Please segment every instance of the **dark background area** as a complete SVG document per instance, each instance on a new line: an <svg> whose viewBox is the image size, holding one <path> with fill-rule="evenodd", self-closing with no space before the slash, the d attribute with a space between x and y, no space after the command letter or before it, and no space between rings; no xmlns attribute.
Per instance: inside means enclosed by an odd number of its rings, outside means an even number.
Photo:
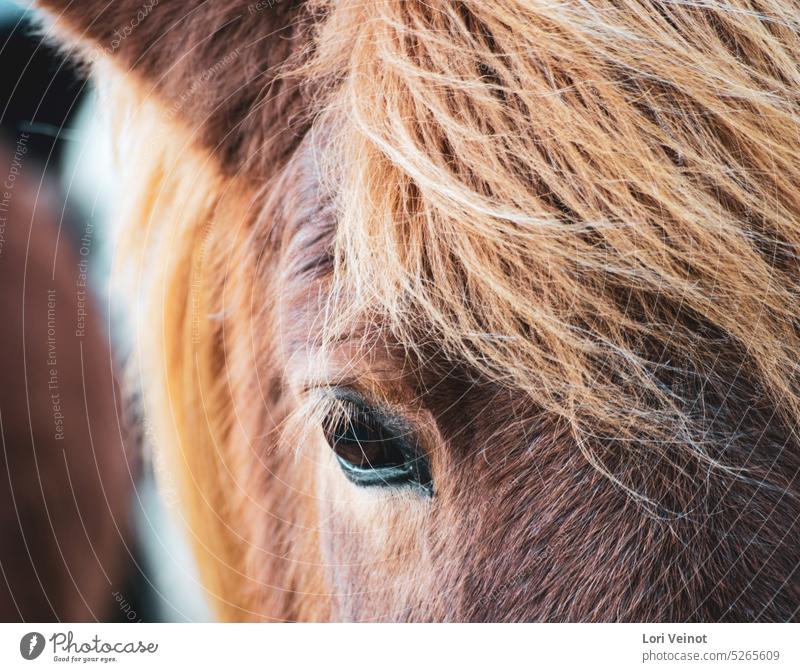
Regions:
<svg viewBox="0 0 800 672"><path fill-rule="evenodd" d="M25 9L4 0L0 4L0 241L0 484L0 621L164 621L208 619L176 517L158 494L136 410L121 396L117 380L124 358L112 325L112 312L106 291L113 199L106 185L93 183L93 175L105 172L106 144L98 130L91 87L59 51L40 41Z"/></svg>

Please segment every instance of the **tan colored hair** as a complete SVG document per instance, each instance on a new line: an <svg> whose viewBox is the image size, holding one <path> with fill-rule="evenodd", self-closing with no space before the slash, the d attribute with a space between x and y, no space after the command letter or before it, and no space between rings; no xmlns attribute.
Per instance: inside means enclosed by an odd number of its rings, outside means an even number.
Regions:
<svg viewBox="0 0 800 672"><path fill-rule="evenodd" d="M340 133L331 155L340 201L337 235L337 280L341 294L359 299L342 321L378 306L402 341L413 349L421 334L433 332L450 352L492 378L528 392L531 399L570 427L577 445L598 468L605 470L600 447L614 440L628 443L631 455L675 446L721 466L687 396L665 384L663 368L673 366L677 375L704 375L714 386L714 370L690 370L725 350L735 349L752 380L774 401L777 416L794 429L800 415L797 246L800 242L800 9L796 2L654 3L637 1L577 3L502 2L422 3L389 0L375 3L335 2L322 29L314 68L341 76L327 108ZM679 353L685 360L662 361L665 353Z"/></svg>

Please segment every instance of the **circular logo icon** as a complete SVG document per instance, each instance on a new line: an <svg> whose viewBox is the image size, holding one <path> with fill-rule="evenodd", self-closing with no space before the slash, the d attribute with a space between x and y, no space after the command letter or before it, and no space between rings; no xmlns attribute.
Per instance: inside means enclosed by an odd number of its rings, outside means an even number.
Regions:
<svg viewBox="0 0 800 672"><path fill-rule="evenodd" d="M20 652L23 658L27 660L32 660L38 657L43 652L45 644L44 636L40 633L36 632L30 632L22 637L20 644Z"/></svg>

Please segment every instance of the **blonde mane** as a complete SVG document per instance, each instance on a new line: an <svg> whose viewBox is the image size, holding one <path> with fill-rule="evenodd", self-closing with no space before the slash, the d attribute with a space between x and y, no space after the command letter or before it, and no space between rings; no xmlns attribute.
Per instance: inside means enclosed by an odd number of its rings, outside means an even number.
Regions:
<svg viewBox="0 0 800 672"><path fill-rule="evenodd" d="M334 2L319 35L313 70L338 79L326 107L338 132L329 160L338 198L336 282L349 310L336 310L344 326L360 313L377 309L408 348L433 334L456 359L463 359L490 378L527 392L535 403L569 427L578 447L603 471L602 447L612 441L627 443L632 466L639 452L689 451L692 457L724 467L709 446L731 438L708 435L701 409L662 378L704 376L709 386L731 384L714 370L714 359L730 355L774 405L776 415L794 434L800 412L798 308L800 217L800 8L794 1L541 3L531 1L432 3L386 0L374 3Z"/></svg>

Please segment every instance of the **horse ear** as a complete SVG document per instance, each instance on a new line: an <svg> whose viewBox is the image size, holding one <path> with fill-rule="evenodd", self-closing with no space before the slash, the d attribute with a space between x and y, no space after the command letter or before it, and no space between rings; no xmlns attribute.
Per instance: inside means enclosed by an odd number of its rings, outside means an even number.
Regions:
<svg viewBox="0 0 800 672"><path fill-rule="evenodd" d="M279 75L284 64L306 44L308 17L304 2L297 0L265 0L213 2L197 0L37 0L49 20L55 38L92 63L111 62L115 69L133 77L159 98L166 114L189 124L202 143L224 154L221 163L227 170L239 170L248 157L267 150L273 160L294 144L276 124L296 137L304 125L293 118L299 107L300 86Z"/></svg>

